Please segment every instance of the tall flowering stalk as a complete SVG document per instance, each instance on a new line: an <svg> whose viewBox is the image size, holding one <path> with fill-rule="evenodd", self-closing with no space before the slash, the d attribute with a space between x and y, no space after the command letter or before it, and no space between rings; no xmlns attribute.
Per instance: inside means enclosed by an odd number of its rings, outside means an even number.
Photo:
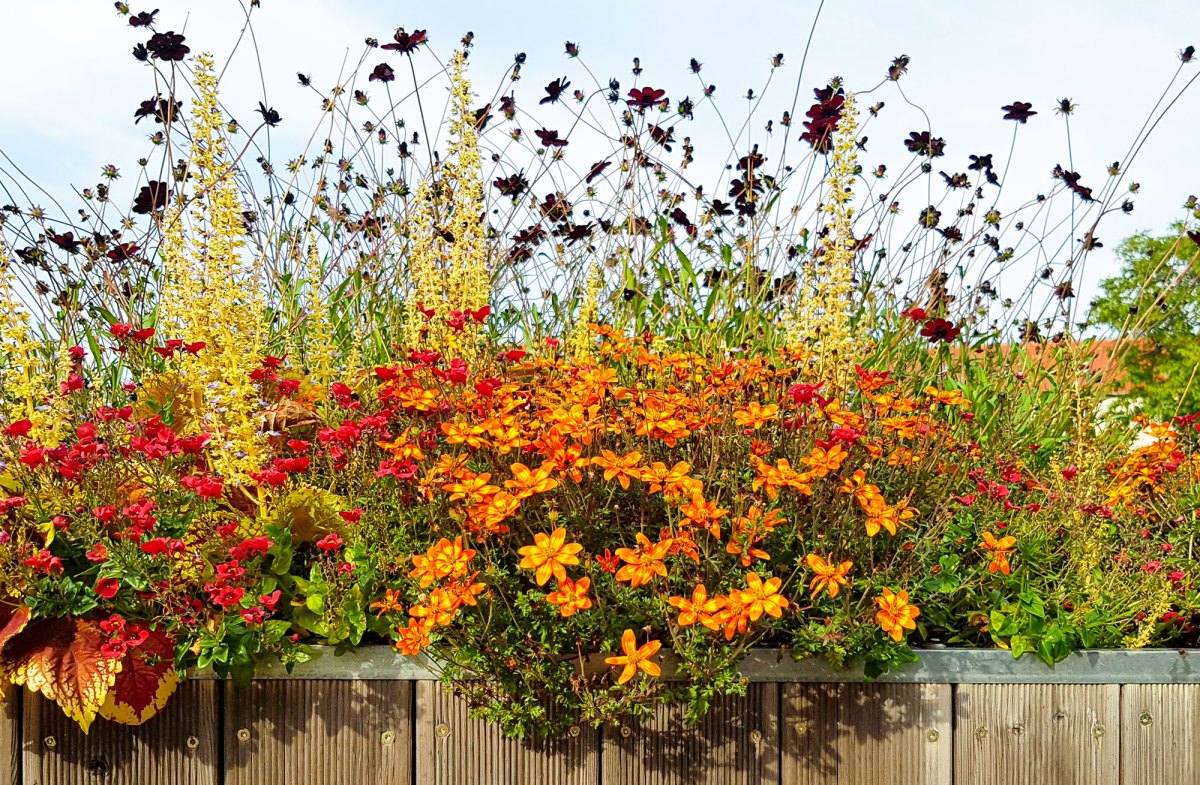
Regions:
<svg viewBox="0 0 1200 785"><path fill-rule="evenodd" d="M0 242L0 404L9 423L27 419L32 425L30 437L45 447L57 447L66 429L69 415L65 394L59 390L57 382L67 378L71 370L71 358L64 345L47 359L42 341L35 339L30 327L30 315L18 302L13 291L9 257L4 245Z"/></svg>
<svg viewBox="0 0 1200 785"><path fill-rule="evenodd" d="M305 332L305 346L308 368L316 384L324 391L333 382L336 363L337 348L334 339L328 305L321 290L322 273L320 256L316 242L310 232L308 244L306 272L307 282L307 319L309 327Z"/></svg>
<svg viewBox="0 0 1200 785"><path fill-rule="evenodd" d="M595 341L595 337L590 325L598 320L600 294L603 284L603 276L599 265L594 259L586 283L586 287L578 316L568 336L567 343L567 352L576 362L583 363L592 358Z"/></svg>
<svg viewBox="0 0 1200 785"><path fill-rule="evenodd" d="M829 231L820 263L807 269L798 296L784 318L785 335L790 344L804 344L814 352L820 372L836 381L845 381L853 368L853 356L859 338L853 320L854 267L857 243L853 233L853 179L858 171L856 134L857 120L854 95L847 93L834 139L827 182L829 189L827 202L823 209L829 217Z"/></svg>
<svg viewBox="0 0 1200 785"><path fill-rule="evenodd" d="M457 355L471 355L476 342L479 320L471 317L489 304L490 276L487 260L486 229L483 222L483 186L477 127L470 106L471 95L464 52L457 51L452 64L450 139L447 159L431 177L436 178L417 185L413 217L409 226L411 239L408 267L412 293L408 309L406 341L411 347L421 344Z"/></svg>
<svg viewBox="0 0 1200 785"><path fill-rule="evenodd" d="M261 466L263 447L261 432L262 402L250 376L260 364L266 344L262 319L265 309L260 260L247 253L241 203L223 130L227 126L218 105L217 83L210 54L197 57L194 78L197 95L192 104L192 141L187 169L195 190L188 210L182 192L165 209L163 250L165 278L159 320L166 330L187 342L204 344L198 354L181 357L180 366L188 401L197 404L198 411L190 412L189 428L213 434L214 469L236 483Z"/></svg>

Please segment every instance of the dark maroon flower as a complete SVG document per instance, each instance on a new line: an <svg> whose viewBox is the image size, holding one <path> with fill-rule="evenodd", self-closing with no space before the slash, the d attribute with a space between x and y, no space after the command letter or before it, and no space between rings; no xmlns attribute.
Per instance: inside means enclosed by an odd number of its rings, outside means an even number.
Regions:
<svg viewBox="0 0 1200 785"><path fill-rule="evenodd" d="M1024 125L1030 117L1038 113L1032 110L1032 104L1028 102L1023 102L1017 101L1009 105L1003 106L1002 109L1005 113L1002 119L1009 120L1014 120Z"/></svg>
<svg viewBox="0 0 1200 785"><path fill-rule="evenodd" d="M528 182L521 172L512 175L494 180L493 185L502 195L513 197L515 198L521 195L528 188Z"/></svg>
<svg viewBox="0 0 1200 785"><path fill-rule="evenodd" d="M140 12L134 15L129 18L129 25L133 27L152 27L154 23L154 19L160 9L156 9L151 12Z"/></svg>
<svg viewBox="0 0 1200 785"><path fill-rule="evenodd" d="M402 28L398 28L394 34L394 43L385 44L381 48L385 50L394 51L398 51L404 54L411 54L417 47L428 42L427 30L416 30L409 34Z"/></svg>
<svg viewBox="0 0 1200 785"><path fill-rule="evenodd" d="M955 340L961 332L961 328L954 326L950 321L939 318L932 318L925 322L924 326L920 332L923 337L927 338L930 343L943 342L949 342Z"/></svg>
<svg viewBox="0 0 1200 785"><path fill-rule="evenodd" d="M578 57L579 53L578 45L568 40L565 44L565 52L568 56L573 58Z"/></svg>
<svg viewBox="0 0 1200 785"><path fill-rule="evenodd" d="M1091 189L1080 184L1081 175L1076 172L1064 170L1060 165L1056 165L1052 171L1052 176L1056 179L1060 179L1069 189L1083 200L1089 202L1094 200Z"/></svg>
<svg viewBox="0 0 1200 785"><path fill-rule="evenodd" d="M592 165L587 176L585 178L585 183L590 184L595 179L600 176L607 167L611 165L611 161L603 160Z"/></svg>
<svg viewBox="0 0 1200 785"><path fill-rule="evenodd" d="M1179 58L1182 63L1190 63L1194 58L1195 52L1196 50L1194 46L1190 45L1179 52Z"/></svg>
<svg viewBox="0 0 1200 785"><path fill-rule="evenodd" d="M184 45L185 37L172 31L164 33L155 33L145 45L152 57L166 61L182 61L190 51L190 47Z"/></svg>
<svg viewBox="0 0 1200 785"><path fill-rule="evenodd" d="M660 103L665 103L665 90L648 87L643 88L634 88L629 91L629 97L628 104L642 112Z"/></svg>
<svg viewBox="0 0 1200 785"><path fill-rule="evenodd" d="M559 138L557 130L538 129L534 132L541 142L544 147L564 147L568 144L568 140Z"/></svg>
<svg viewBox="0 0 1200 785"><path fill-rule="evenodd" d="M368 77L368 81L379 81L387 83L395 80L395 71L385 62L377 65Z"/></svg>
<svg viewBox="0 0 1200 785"><path fill-rule="evenodd" d="M557 102L560 98L562 94L571 84L566 77L562 77L551 82L544 88L547 95L539 101L539 105L543 105Z"/></svg>
<svg viewBox="0 0 1200 785"><path fill-rule="evenodd" d="M166 183L151 179L147 185L142 187L135 199L132 209L134 213L146 215L153 212L157 212L165 208L170 192Z"/></svg>
<svg viewBox="0 0 1200 785"><path fill-rule="evenodd" d="M911 152L932 158L944 155L945 142L942 138L934 137L927 131L911 132L905 143L906 148Z"/></svg>
<svg viewBox="0 0 1200 785"><path fill-rule="evenodd" d="M828 87L814 90L816 101L805 114L809 118L804 124L805 131L799 139L810 144L815 151L823 154L828 153L832 146L833 134L841 118L845 99L843 88Z"/></svg>
<svg viewBox="0 0 1200 785"><path fill-rule="evenodd" d="M139 104L139 108L135 112L135 124L145 117L153 117L156 123L161 124L167 121L174 122L180 115L182 108L181 102L165 99L157 95L153 98L143 101Z"/></svg>
<svg viewBox="0 0 1200 785"><path fill-rule="evenodd" d="M262 117L265 124L271 127L277 126L282 120L281 115L273 108L268 108L264 103L260 102L258 111Z"/></svg>

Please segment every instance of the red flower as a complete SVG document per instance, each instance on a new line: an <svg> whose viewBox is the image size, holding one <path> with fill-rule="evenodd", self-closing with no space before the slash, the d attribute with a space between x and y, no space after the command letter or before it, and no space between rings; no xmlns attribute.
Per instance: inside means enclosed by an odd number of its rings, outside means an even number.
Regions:
<svg viewBox="0 0 1200 785"><path fill-rule="evenodd" d="M939 341L946 342L950 342L956 339L961 332L961 328L955 326L950 322L944 319L938 318L934 318L926 321L920 333L924 337L926 337L932 344Z"/></svg>
<svg viewBox="0 0 1200 785"><path fill-rule="evenodd" d="M343 546L343 540L337 533L331 533L317 542L316 544L319 549L328 554L337 552Z"/></svg>
<svg viewBox="0 0 1200 785"><path fill-rule="evenodd" d="M99 596L106 599L112 599L117 593L119 589L120 583L117 579L111 578L101 578L96 582L95 589L95 593Z"/></svg>
<svg viewBox="0 0 1200 785"><path fill-rule="evenodd" d="M22 438L28 435L32 429L33 423L27 419L23 419L14 422L4 428L3 431L4 435L14 438Z"/></svg>

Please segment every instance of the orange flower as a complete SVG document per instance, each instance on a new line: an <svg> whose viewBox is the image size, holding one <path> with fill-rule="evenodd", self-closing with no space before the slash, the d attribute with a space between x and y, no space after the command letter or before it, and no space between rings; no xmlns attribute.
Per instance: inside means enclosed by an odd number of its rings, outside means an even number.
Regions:
<svg viewBox="0 0 1200 785"><path fill-rule="evenodd" d="M691 466L685 462L678 462L670 469L662 462L655 462L643 470L640 479L649 484L650 493L662 492L666 494L686 493L690 494L700 482L690 476Z"/></svg>
<svg viewBox="0 0 1200 785"><path fill-rule="evenodd" d="M392 612L403 612L404 609L400 599L401 594L398 590L386 589L384 599L376 601L369 606L371 610L378 609L377 618Z"/></svg>
<svg viewBox="0 0 1200 785"><path fill-rule="evenodd" d="M477 572L460 582L456 580L450 582L446 588L457 606L465 605L476 606L477 604L475 597L486 590L486 585L475 580L479 573Z"/></svg>
<svg viewBox="0 0 1200 785"><path fill-rule="evenodd" d="M778 496L778 489L784 487L790 487L805 495L812 495L812 490L808 483L809 475L800 473L793 469L787 459L779 459L773 467L756 456L752 456L751 460L755 468L757 476L752 483L752 490L757 491L764 486L768 497L773 500Z"/></svg>
<svg viewBox="0 0 1200 785"><path fill-rule="evenodd" d="M716 502L711 500L705 501L700 490L696 490L693 494L691 502L680 508L680 512L695 525L702 528L707 528L713 537L720 539L720 527L719 520L729 514L729 510L718 507Z"/></svg>
<svg viewBox="0 0 1200 785"><path fill-rule="evenodd" d="M483 473L476 475L465 471L462 476L453 481L442 486L442 490L451 493L450 501L467 498L476 503L490 497L501 490L498 486L488 484L491 478L491 473Z"/></svg>
<svg viewBox="0 0 1200 785"><path fill-rule="evenodd" d="M557 590L547 595L548 602L559 606L560 612L564 618L572 616L575 612L592 607L592 601L587 595L590 585L590 578L584 576L577 581L567 579L559 581Z"/></svg>
<svg viewBox="0 0 1200 785"><path fill-rule="evenodd" d="M778 576L770 578L764 582L756 573L749 573L746 577L747 589L736 593L740 601L744 604L746 613L751 621L757 621L764 613L780 619L782 610L788 606L787 599L778 594L782 581Z"/></svg>
<svg viewBox="0 0 1200 785"><path fill-rule="evenodd" d="M991 552L992 558L988 568L989 573L994 573L998 571L1005 575L1010 575L1011 569L1008 557L1015 551L1016 538L1009 536L1005 536L998 539L988 531L982 535L984 541L978 545Z"/></svg>
<svg viewBox="0 0 1200 785"><path fill-rule="evenodd" d="M428 551L429 564L437 579L465 574L468 568L469 563L476 553L475 549L463 549L463 536L459 536L452 542L446 538L442 539Z"/></svg>
<svg viewBox="0 0 1200 785"><path fill-rule="evenodd" d="M419 654L421 650L431 644L430 635L433 625L426 619L412 618L406 627L397 629L398 640L395 647L402 653L411 656Z"/></svg>
<svg viewBox="0 0 1200 785"><path fill-rule="evenodd" d="M829 596L833 598L837 596L841 587L848 584L846 576L853 565L853 561L843 561L836 568L816 554L808 554L807 563L816 574L810 584L812 591L811 596L814 600L823 590L828 589Z"/></svg>
<svg viewBox="0 0 1200 785"><path fill-rule="evenodd" d="M779 408L777 404L769 404L765 407L756 401L752 401L745 407L739 408L734 411L734 420L736 424L757 430L770 421L776 418Z"/></svg>
<svg viewBox="0 0 1200 785"><path fill-rule="evenodd" d="M657 677L661 675L661 666L649 660L661 650L661 643L657 641L649 641L641 647L637 646L635 634L631 629L626 629L623 634L621 644L624 655L608 657L605 662L610 665L624 667L618 679L618 684L624 684L634 677L639 670L652 677Z"/></svg>
<svg viewBox="0 0 1200 785"><path fill-rule="evenodd" d="M811 468L813 477L824 477L831 473L837 472L848 456L846 450L839 444L835 444L828 451L817 447L812 448L810 455L799 460Z"/></svg>
<svg viewBox="0 0 1200 785"><path fill-rule="evenodd" d="M672 543L668 540L653 544L642 532L636 535L638 545L637 549L621 548L614 554L626 564L618 570L615 577L618 582L629 581L631 588L635 588L652 580L656 574L667 578L667 571L663 560L669 551Z"/></svg>
<svg viewBox="0 0 1200 785"><path fill-rule="evenodd" d="M964 408L970 408L972 402L964 396L961 390L949 390L943 391L931 386L925 389L925 394L931 398L936 403L951 406L958 406Z"/></svg>
<svg viewBox="0 0 1200 785"><path fill-rule="evenodd" d="M513 489L518 499L527 498L537 493L544 493L558 486L558 482L550 477L554 466L547 461L537 471L532 471L522 463L515 463L510 467L515 479L505 481L505 487Z"/></svg>
<svg viewBox="0 0 1200 785"><path fill-rule="evenodd" d="M748 628L749 618L746 606L739 592L735 591L728 596L719 596L714 599L723 601L723 606L715 618L719 625L724 625L724 635L726 640L732 640L735 633L745 634Z"/></svg>
<svg viewBox="0 0 1200 785"><path fill-rule="evenodd" d="M535 582L540 586L545 584L552 575L561 583L567 579L565 567L569 565L579 565L579 560L576 554L584 547L577 543L566 543L566 529L560 526L549 535L538 533L534 535L535 545L521 547L518 552L523 558L519 566L524 569L536 569Z"/></svg>
<svg viewBox="0 0 1200 785"><path fill-rule="evenodd" d="M915 606L908 603L909 596L905 590L895 593L885 587L882 591L882 596L874 599L880 609L876 615L876 620L881 626L884 632L889 633L895 641L899 641L903 638L905 629L911 630L916 628L914 619L919 615L919 609Z"/></svg>
<svg viewBox="0 0 1200 785"><path fill-rule="evenodd" d="M706 588L702 583L694 588L691 600L677 596L672 596L667 602L680 612L677 621L678 625L684 627L691 626L698 621L706 627L715 630L719 628L720 624L713 615L725 606L725 599L720 597L708 599Z"/></svg>
<svg viewBox="0 0 1200 785"><path fill-rule="evenodd" d="M632 452L622 457L618 457L612 450L603 450L601 456L592 459L592 464L604 470L604 480L608 481L616 478L624 489L628 489L630 485L630 479L640 478L641 474L640 464L642 457L641 452Z"/></svg>
<svg viewBox="0 0 1200 785"><path fill-rule="evenodd" d="M465 444L468 448L478 449L489 444L483 436L486 432L481 426L463 422L456 421L441 424L441 429L446 435L448 444Z"/></svg>

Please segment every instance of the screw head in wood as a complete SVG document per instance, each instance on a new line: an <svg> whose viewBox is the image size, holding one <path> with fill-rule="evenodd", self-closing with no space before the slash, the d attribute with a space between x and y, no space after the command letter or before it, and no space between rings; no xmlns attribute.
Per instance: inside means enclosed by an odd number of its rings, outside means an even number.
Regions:
<svg viewBox="0 0 1200 785"><path fill-rule="evenodd" d="M927 740L932 743L938 742L940 738L940 732L935 729L928 731Z"/></svg>
<svg viewBox="0 0 1200 785"><path fill-rule="evenodd" d="M977 739L981 741L986 738L989 732L987 727L980 726L976 729L975 734Z"/></svg>
<svg viewBox="0 0 1200 785"><path fill-rule="evenodd" d="M1139 722L1143 727L1151 725L1153 723L1153 719L1152 715L1148 712L1143 712L1139 717Z"/></svg>
<svg viewBox="0 0 1200 785"><path fill-rule="evenodd" d="M573 737L573 738L581 736L582 730L579 725L573 725L569 727L568 732L569 736Z"/></svg>
<svg viewBox="0 0 1200 785"><path fill-rule="evenodd" d="M447 723L438 723L434 729L435 735L440 739L445 739L450 735L451 731Z"/></svg>
<svg viewBox="0 0 1200 785"><path fill-rule="evenodd" d="M763 734L759 730L755 730L750 733L749 738L752 744L758 745L762 742L763 738Z"/></svg>
<svg viewBox="0 0 1200 785"><path fill-rule="evenodd" d="M632 736L633 732L632 728L628 726L621 726L619 733L622 738L628 738Z"/></svg>
<svg viewBox="0 0 1200 785"><path fill-rule="evenodd" d="M200 745L200 741L197 737L193 735L189 735L185 740L185 744L188 749L193 750L197 749Z"/></svg>
<svg viewBox="0 0 1200 785"><path fill-rule="evenodd" d="M385 745L390 745L394 743L396 738L395 733L390 730L386 730L381 735L381 743Z"/></svg>
<svg viewBox="0 0 1200 785"><path fill-rule="evenodd" d="M250 741L251 735L251 731L247 728L241 728L236 731L236 737L239 741L244 742Z"/></svg>
<svg viewBox="0 0 1200 785"><path fill-rule="evenodd" d="M1015 736L1019 736L1024 733L1025 728L1023 724L1018 723L1011 726L1010 730Z"/></svg>
<svg viewBox="0 0 1200 785"><path fill-rule="evenodd" d="M807 733L809 727L807 722L803 721L796 721L793 725L794 731L798 734L804 735L803 734Z"/></svg>
<svg viewBox="0 0 1200 785"><path fill-rule="evenodd" d="M1105 727L1099 724L1093 727L1092 734L1096 739L1102 738L1105 734Z"/></svg>
<svg viewBox="0 0 1200 785"><path fill-rule="evenodd" d="M53 749L57 746L57 739L53 736L47 736L43 738L43 743L46 748Z"/></svg>

